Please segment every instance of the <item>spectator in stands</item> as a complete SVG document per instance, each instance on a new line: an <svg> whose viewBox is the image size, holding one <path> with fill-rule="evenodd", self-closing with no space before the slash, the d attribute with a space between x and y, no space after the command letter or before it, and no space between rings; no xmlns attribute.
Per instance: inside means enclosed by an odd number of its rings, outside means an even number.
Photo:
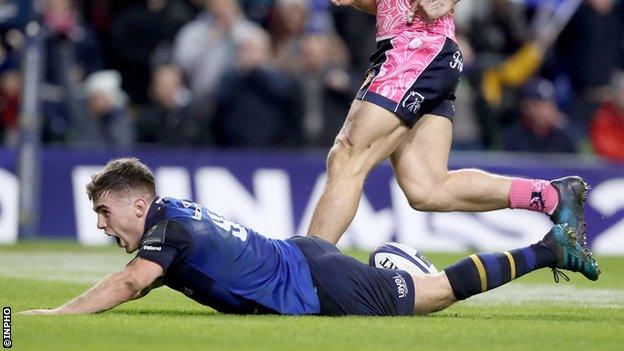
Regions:
<svg viewBox="0 0 624 351"><path fill-rule="evenodd" d="M12 146L17 145L19 128L18 123L22 89L22 78L20 73L17 69L13 69L0 73L0 141L7 145Z"/></svg>
<svg viewBox="0 0 624 351"><path fill-rule="evenodd" d="M352 69L356 75L360 77L364 76L370 65L370 54L376 50L375 31L375 16L359 11L354 11L346 7L338 7L334 6L332 9L334 22L335 22L336 31L343 40L348 50L351 61Z"/></svg>
<svg viewBox="0 0 624 351"><path fill-rule="evenodd" d="M70 0L49 0L45 2L43 25L46 36L45 41L46 75L45 80L46 84L43 93L45 115L44 128L45 141L65 141L72 124L81 124L85 114L85 108L81 96L81 86L84 81L84 77L104 67L101 58L100 45L91 29L82 20L80 14L74 2Z"/></svg>
<svg viewBox="0 0 624 351"><path fill-rule="evenodd" d="M217 85L227 70L231 68L236 59L236 46L241 37L247 32L260 28L255 24L246 20L236 0L205 0L205 10L197 18L183 27L176 39L173 54L175 63L180 66L188 79L191 90L195 96L202 99L211 98L217 89Z"/></svg>
<svg viewBox="0 0 624 351"><path fill-rule="evenodd" d="M147 101L147 93L150 81L150 59L157 48L171 44L182 26L193 18L193 10L183 0L146 0L142 3L129 6L116 16L111 28L111 45L116 51L115 68L121 72L124 83L123 87L134 103L142 103Z"/></svg>
<svg viewBox="0 0 624 351"><path fill-rule="evenodd" d="M308 19L307 28L308 32L323 33L329 33L334 31L335 29L331 12L332 7L330 2L325 0L306 0L308 5L310 14Z"/></svg>
<svg viewBox="0 0 624 351"><path fill-rule="evenodd" d="M170 145L192 145L205 144L209 139L208 117L210 113L209 107L198 101L184 84L183 74L180 68L171 64L165 64L156 68L152 76L152 81L150 89L150 102L141 109L138 124L139 141L143 142Z"/></svg>
<svg viewBox="0 0 624 351"><path fill-rule="evenodd" d="M72 0L47 0L43 18L43 23L47 32L47 47L53 51L61 51L66 50L71 51L68 57L62 57L56 56L54 52L50 54L51 58L48 64L55 68L58 63L53 60L72 59L72 73L82 78L91 73L102 68L100 45L91 29L83 20L78 9ZM62 77L55 76L50 78L55 82L62 80ZM53 73L60 74L65 73L52 70Z"/></svg>
<svg viewBox="0 0 624 351"><path fill-rule="evenodd" d="M268 25L269 20L273 14L275 4L276 0L239 0L239 3L243 9L248 19L265 27ZM200 1L202 0L195 0Z"/></svg>
<svg viewBox="0 0 624 351"><path fill-rule="evenodd" d="M335 34L329 15L325 10L325 6L316 1L311 3L307 0L277 0L274 17L270 24L270 32L272 36L273 49L279 69L293 75L300 75L306 68L302 58L303 40L306 35L311 34L325 36L330 45L325 54L331 62L344 68L350 65L350 57L347 47L341 38ZM313 11L310 11L311 6Z"/></svg>
<svg viewBox="0 0 624 351"><path fill-rule="evenodd" d="M564 32L559 43L559 52L570 76L574 95L571 113L571 120L581 132L582 137L587 137L588 126L592 115L599 105L608 95L609 85L612 74L616 71L624 68L624 59L622 47L622 42L624 35L624 2L612 0L588 0L583 2Z"/></svg>
<svg viewBox="0 0 624 351"><path fill-rule="evenodd" d="M530 81L522 90L520 104L521 115L517 122L505 132L504 149L508 151L546 153L572 153L577 151L574 139L566 126L566 116L558 108L555 102L555 91L553 85L549 81L540 78Z"/></svg>
<svg viewBox="0 0 624 351"><path fill-rule="evenodd" d="M498 62L512 54L529 39L525 5L521 2L504 0L476 0L466 4L462 4L464 8L471 7L472 11L463 10L461 17L457 15L458 29L459 33L471 39L471 45L477 53L484 55L483 58L487 60L486 65L490 65L492 61Z"/></svg>
<svg viewBox="0 0 624 351"><path fill-rule="evenodd" d="M624 73L619 73L613 76L610 92L610 97L607 101L603 103L594 115L591 124L590 131L591 140L596 154L617 162L624 162Z"/></svg>
<svg viewBox="0 0 624 351"><path fill-rule="evenodd" d="M19 68L19 57L9 46L2 43L0 46L0 144L12 146L16 144L18 139L18 121L22 90L22 77Z"/></svg>
<svg viewBox="0 0 624 351"><path fill-rule="evenodd" d="M238 52L235 68L226 73L219 86L217 97L217 106L215 131L218 144L225 146L248 147L268 147L294 145L300 141L297 119L300 114L299 104L297 100L296 84L284 74L272 68L273 60L271 53L271 44L269 35L263 29L255 29L246 33L244 37L237 46Z"/></svg>
<svg viewBox="0 0 624 351"><path fill-rule="evenodd" d="M133 145L135 140L135 129L134 122L126 111L127 97L121 87L121 75L115 71L110 70L96 72L87 77L85 84L85 88L87 100L88 113L84 123L75 126L75 142L101 147L108 147L126 149Z"/></svg>
<svg viewBox="0 0 624 351"><path fill-rule="evenodd" d="M479 95L475 98L476 118L481 129L482 145L494 149L503 146L501 128L509 123L508 112L516 108L517 101L516 96L512 91L521 87L535 74L541 63L541 54L529 36L525 4L521 1L493 0L477 0L468 4L463 2L458 7L459 13L456 17L459 37L465 36L469 41L462 46L470 46L477 57L472 68L466 70L463 80L470 82L479 89Z"/></svg>
<svg viewBox="0 0 624 351"><path fill-rule="evenodd" d="M303 37L300 57L295 61L302 62L303 68L298 77L304 110L303 114L302 127L304 145L311 147L331 147L334 139L341 127L347 114L354 91L354 81L345 67L335 60L332 60L332 53L335 49L329 36L322 34L310 34Z"/></svg>
<svg viewBox="0 0 624 351"><path fill-rule="evenodd" d="M277 63L280 69L291 74L302 69L302 63L299 59L302 38L305 33L306 26L309 16L309 3L305 0L277 0L275 6L274 15L271 20L269 30L270 30L273 46L273 50Z"/></svg>
<svg viewBox="0 0 624 351"><path fill-rule="evenodd" d="M472 87L471 82L476 74L475 69L477 58L467 38L461 35L457 35L458 45L462 53L463 67L463 73L466 79L461 79L454 94L456 98L454 102L455 116L453 120L452 133L453 134L452 147L455 150L482 150L484 146L482 131L480 127L480 118L475 109L475 103L477 96L478 90Z"/></svg>

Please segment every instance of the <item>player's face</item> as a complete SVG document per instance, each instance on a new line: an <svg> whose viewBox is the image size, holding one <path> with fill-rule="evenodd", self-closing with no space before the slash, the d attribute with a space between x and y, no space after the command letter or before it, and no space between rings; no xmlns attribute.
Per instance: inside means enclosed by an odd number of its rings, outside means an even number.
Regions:
<svg viewBox="0 0 624 351"><path fill-rule="evenodd" d="M142 220L144 212L137 200L133 199L129 196L122 196L106 192L94 201L94 211L98 214L97 228L104 230L105 234L109 236L114 237L119 247L124 248L127 253L135 252L139 245L143 232L143 227L144 223Z"/></svg>

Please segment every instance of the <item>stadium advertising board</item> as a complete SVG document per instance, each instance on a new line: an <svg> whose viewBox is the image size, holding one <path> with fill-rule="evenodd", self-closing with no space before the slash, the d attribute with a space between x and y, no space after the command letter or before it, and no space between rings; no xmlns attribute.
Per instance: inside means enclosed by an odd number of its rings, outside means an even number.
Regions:
<svg viewBox="0 0 624 351"><path fill-rule="evenodd" d="M203 204L229 218L250 226L271 237L281 238L304 233L324 183L324 155L315 153L275 153L223 151L146 150L131 153L148 164L154 171L160 194L190 199ZM394 179L389 165L383 163L368 179L356 218L339 244L345 247L372 248L382 241L396 240L425 251L501 250L539 240L551 225L546 216L521 210L505 210L482 213L431 213L417 212L411 209ZM558 165L546 159L519 158L463 155L451 159L451 168L477 167L499 173L551 179L569 174L582 174L592 187L587 203L586 212L588 239L595 251L605 254L624 254L624 167L604 164L583 164L577 161ZM84 187L92 175L112 157L123 157L125 153L48 149L42 153L42 187L39 232L42 238L75 238L87 245L108 244L110 239L95 227L96 217L84 192ZM15 153L3 150L0 154L0 243L12 243L17 239L19 183L15 173Z"/></svg>

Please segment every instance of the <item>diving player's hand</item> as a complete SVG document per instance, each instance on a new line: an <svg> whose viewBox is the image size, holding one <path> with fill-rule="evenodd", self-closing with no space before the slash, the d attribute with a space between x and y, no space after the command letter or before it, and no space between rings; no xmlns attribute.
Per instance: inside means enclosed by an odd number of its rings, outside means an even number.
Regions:
<svg viewBox="0 0 624 351"><path fill-rule="evenodd" d="M433 20L437 18L445 15L452 11L454 6L459 0L415 0L412 4L407 14L407 20L408 24L411 24L416 13L420 11L422 13L430 20Z"/></svg>

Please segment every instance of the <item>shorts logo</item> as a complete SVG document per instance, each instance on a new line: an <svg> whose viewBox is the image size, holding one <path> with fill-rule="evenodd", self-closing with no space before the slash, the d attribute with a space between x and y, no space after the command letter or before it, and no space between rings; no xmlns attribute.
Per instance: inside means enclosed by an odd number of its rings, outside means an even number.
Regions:
<svg viewBox="0 0 624 351"><path fill-rule="evenodd" d="M409 93L409 95L403 100L402 105L405 109L406 108L413 113L416 114L420 108L422 103L425 101L425 97L419 93L413 91Z"/></svg>
<svg viewBox="0 0 624 351"><path fill-rule="evenodd" d="M403 298L407 296L408 292L408 290L406 282L403 276L399 274L397 274L397 275L393 277L394 281L397 286L397 291L399 295L399 298Z"/></svg>
<svg viewBox="0 0 624 351"><path fill-rule="evenodd" d="M463 72L463 59L462 55L460 51L456 51L453 55L453 59L450 63L450 67L454 69L456 69L460 72Z"/></svg>

